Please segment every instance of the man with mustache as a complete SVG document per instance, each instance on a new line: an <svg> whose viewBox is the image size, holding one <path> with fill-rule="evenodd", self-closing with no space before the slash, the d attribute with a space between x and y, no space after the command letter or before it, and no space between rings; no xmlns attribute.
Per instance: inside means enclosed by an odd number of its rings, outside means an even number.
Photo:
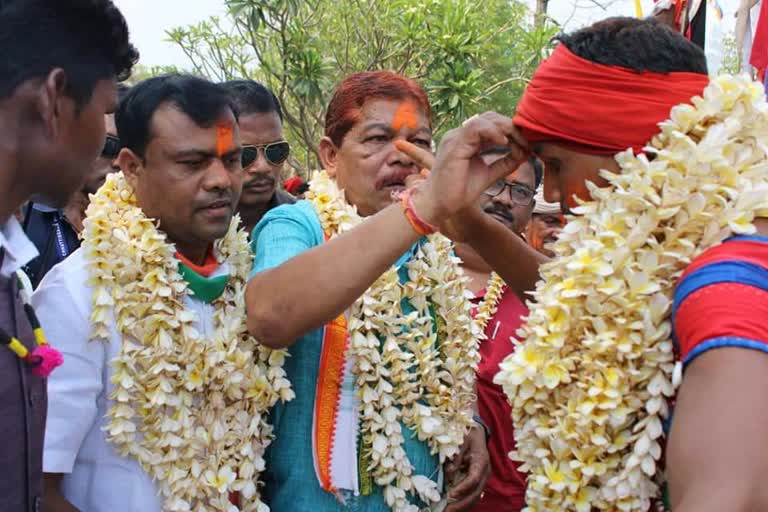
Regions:
<svg viewBox="0 0 768 512"><path fill-rule="evenodd" d="M530 221L525 231L525 238L532 247L541 253L549 257L553 257L554 253L546 246L556 241L557 236L564 226L564 218L562 214L560 205L555 203L549 203L544 199L543 188L540 187L535 197L535 204Z"/></svg>
<svg viewBox="0 0 768 512"><path fill-rule="evenodd" d="M159 471L161 462L173 458L178 469L191 449L214 440L186 439L184 432L200 432L198 413L210 407L206 364L224 368L228 361L194 362L224 343L236 354L247 338L227 339L219 326L228 325L238 333L237 322L244 323L244 313L230 300L246 276L250 262L245 237L232 241L239 236L232 221L242 185L241 146L235 110L226 91L220 86L193 76L169 75L147 79L133 88L117 108L116 123L122 146L117 162L122 172L110 175L89 206L82 247L48 273L32 299L52 339L58 340L66 362L49 382L49 402L44 463L47 510L134 511L160 512L182 499L172 481L171 468ZM227 500L226 485L217 499L185 499L193 509L222 510L222 500ZM172 455L160 451L157 443L171 432L179 440L166 442L185 449ZM201 473L195 483L196 489L206 489L216 477ZM142 434L126 444L119 441L121 432ZM174 428L148 422L156 414L158 423L179 422ZM130 394L130 402L124 405L117 390ZM189 341L202 338L202 353ZM221 466L239 467L233 461L221 459ZM125 405L136 411L141 421L126 412ZM222 436L235 436L225 427L219 431ZM183 335L174 330L179 324L186 325ZM195 459L200 468L206 460Z"/></svg>
<svg viewBox="0 0 768 512"><path fill-rule="evenodd" d="M515 346L508 341L514 337L528 311L520 299L504 285L501 279L472 247L463 243L456 243L455 253L462 261L462 269L469 279L468 288L474 297L473 302L476 308L475 320L484 331L485 338L480 345L481 360L477 373L476 387L479 417L486 423L491 434L488 441L488 449L491 465L491 472L479 503L473 510L477 512L519 512L525 505L524 499L526 484L525 475L517 470L518 465L507 456L515 447L509 404L500 385L494 384L493 379L499 370L499 363L514 350ZM540 162L533 156L514 172L490 186L478 200L478 204L484 213L498 221L513 234L521 237L529 222L534 205L534 194L543 177L543 170Z"/></svg>
<svg viewBox="0 0 768 512"><path fill-rule="evenodd" d="M267 211L283 204L292 204L296 202L295 198L279 186L281 173L285 162L289 155L290 147L283 134L282 111L279 101L271 91L261 84L252 80L235 80L221 84L230 94L239 113L239 125L243 148L243 168L245 172L242 192L237 210L241 218L242 224L249 234Z"/></svg>

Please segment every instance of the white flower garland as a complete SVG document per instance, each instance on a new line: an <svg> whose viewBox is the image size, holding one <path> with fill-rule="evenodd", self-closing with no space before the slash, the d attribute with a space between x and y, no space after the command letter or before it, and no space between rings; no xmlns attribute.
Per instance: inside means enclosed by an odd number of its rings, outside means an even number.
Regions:
<svg viewBox="0 0 768 512"><path fill-rule="evenodd" d="M457 454L472 424L475 372L479 361L478 342L480 334L471 320L471 306L464 294L466 281L455 257L451 255L451 242L439 235L432 235L408 264L409 282L401 286L396 270L390 267L351 307L348 327L351 340L350 351L356 361L353 369L360 399L361 432L365 446L371 447L371 467L362 469L371 473L376 484L382 486L386 503L395 511L418 512L418 507L409 503L407 494L415 494L426 503L438 503L441 498L436 483L426 476L416 475L403 447L404 440L400 425L401 418L438 455L441 463ZM307 197L314 205L325 233L334 236L352 229L363 221L325 171L314 173ZM402 314L401 303L402 298L408 298L416 311L408 315ZM436 332L432 326L431 305L438 320Z"/></svg>
<svg viewBox="0 0 768 512"><path fill-rule="evenodd" d="M528 512L609 510L646 511L658 496L661 477L656 467L662 453L662 421L669 416L667 400L674 395L673 372L675 365L669 317L675 283L691 260L729 235L754 233L753 218L768 215L768 108L761 85L742 77L722 76L713 80L693 105L677 105L647 149L655 158L625 152L616 157L623 170L618 174L603 172L611 187L589 187L594 200L579 207L555 244L556 260L543 266L528 320L519 333L523 341L504 363L496 381L503 385L513 407L517 451L514 458L524 462L522 469L529 472L526 499Z"/></svg>
<svg viewBox="0 0 768 512"><path fill-rule="evenodd" d="M503 295L506 289L506 285L501 277L493 271L488 281L485 295L475 314L474 321L479 332L483 333L488 323L496 314L499 302Z"/></svg>
<svg viewBox="0 0 768 512"><path fill-rule="evenodd" d="M237 230L239 219L234 218L227 235L214 246L218 260L229 263L231 274L226 290L213 304L215 333L204 339L193 326L197 316L183 306L188 287L180 274L173 246L136 204L136 198L121 172L108 177L107 182L92 199L85 223L83 246L89 267L89 284L93 289L93 339L109 340L112 321L123 339L121 354L113 361L112 388L109 398L115 403L108 413L107 437L123 456L133 456L157 483L164 500L164 511L268 511L268 507L260 500L259 475L264 469L263 453L272 440L272 428L267 422L267 410L279 400L288 401L294 396L282 366L287 352L267 349L247 334L245 323L244 291L252 259L245 232ZM228 501L229 492L240 492L240 510Z"/></svg>

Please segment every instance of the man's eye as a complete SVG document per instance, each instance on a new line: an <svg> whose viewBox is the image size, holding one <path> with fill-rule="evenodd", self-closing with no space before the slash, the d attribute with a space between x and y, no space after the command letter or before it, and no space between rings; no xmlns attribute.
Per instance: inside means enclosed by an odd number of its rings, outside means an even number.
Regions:
<svg viewBox="0 0 768 512"><path fill-rule="evenodd" d="M201 167L205 164L206 160L187 160L179 162L183 165L190 168L197 169L201 168Z"/></svg>
<svg viewBox="0 0 768 512"><path fill-rule="evenodd" d="M364 140L364 142L377 142L375 143L383 142L387 142L389 139L389 137L385 135L371 135Z"/></svg>
<svg viewBox="0 0 768 512"><path fill-rule="evenodd" d="M431 149L431 142L430 140L422 139L414 139L412 142L413 144L421 146L427 149Z"/></svg>

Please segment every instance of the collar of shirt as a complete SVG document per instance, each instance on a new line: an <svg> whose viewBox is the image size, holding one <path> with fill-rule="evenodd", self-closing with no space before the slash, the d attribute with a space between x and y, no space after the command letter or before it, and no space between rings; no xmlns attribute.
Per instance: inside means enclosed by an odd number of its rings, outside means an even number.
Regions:
<svg viewBox="0 0 768 512"><path fill-rule="evenodd" d="M59 209L51 207L41 203L32 203L32 208L37 211L44 212L55 212L60 211Z"/></svg>
<svg viewBox="0 0 768 512"><path fill-rule="evenodd" d="M0 228L0 246L4 249L5 253L0 268L0 274L4 277L9 277L37 256L38 252L34 245L28 238L18 220L12 215Z"/></svg>

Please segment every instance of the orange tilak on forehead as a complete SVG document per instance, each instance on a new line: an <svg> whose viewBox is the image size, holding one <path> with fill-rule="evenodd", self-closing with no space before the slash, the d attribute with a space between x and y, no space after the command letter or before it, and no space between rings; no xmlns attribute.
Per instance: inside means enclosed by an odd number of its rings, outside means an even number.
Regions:
<svg viewBox="0 0 768 512"><path fill-rule="evenodd" d="M233 139L233 128L231 124L223 122L216 125L216 146L217 156L221 157L233 149L234 144Z"/></svg>
<svg viewBox="0 0 768 512"><path fill-rule="evenodd" d="M399 131L402 127L407 127L414 130L418 125L419 109L415 102L411 100L406 100L399 105L393 117L392 124L392 129L395 131Z"/></svg>

